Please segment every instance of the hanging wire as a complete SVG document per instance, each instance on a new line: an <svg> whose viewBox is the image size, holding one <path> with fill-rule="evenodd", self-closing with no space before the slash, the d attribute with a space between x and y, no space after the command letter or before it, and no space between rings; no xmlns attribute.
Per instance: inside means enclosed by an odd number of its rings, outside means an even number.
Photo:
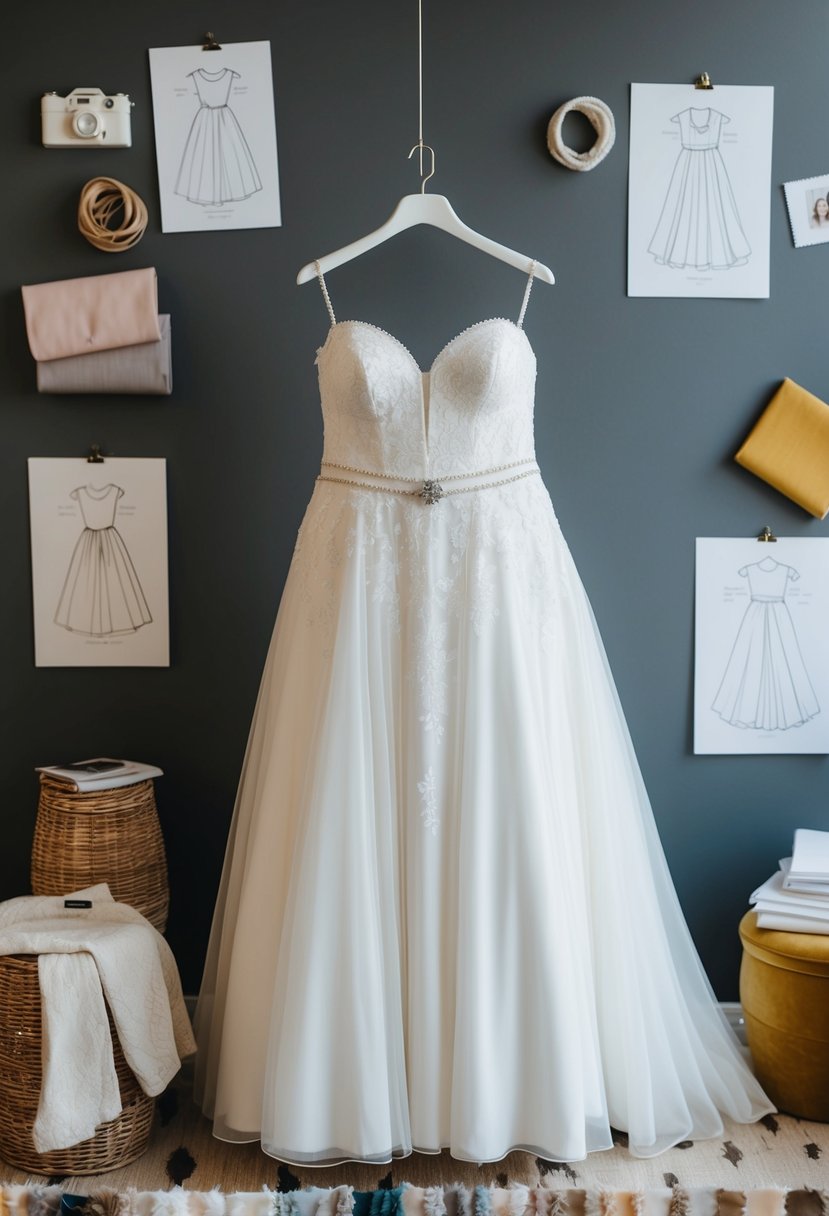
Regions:
<svg viewBox="0 0 829 1216"><path fill-rule="evenodd" d="M423 176L423 79L422 60L423 48L422 25L422 0L418 0L418 133L419 155L419 172L422 179Z"/></svg>
<svg viewBox="0 0 829 1216"><path fill-rule="evenodd" d="M409 160L417 149L419 156L419 172L421 179L421 193L425 193L426 182L435 174L435 158L434 149L423 142L423 46L422 23L422 0L418 0L418 141L411 150L408 156ZM431 155L431 170L424 178L423 150L428 150Z"/></svg>

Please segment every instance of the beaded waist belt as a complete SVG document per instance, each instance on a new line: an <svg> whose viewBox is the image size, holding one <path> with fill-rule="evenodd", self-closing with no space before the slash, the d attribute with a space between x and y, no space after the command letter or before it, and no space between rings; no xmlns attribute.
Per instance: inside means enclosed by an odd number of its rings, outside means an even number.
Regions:
<svg viewBox="0 0 829 1216"><path fill-rule="evenodd" d="M419 478L400 477L323 461L317 481L326 482L382 492L419 498L429 505L434 505L445 497L502 486L540 473L533 456L521 460L473 473L450 474L425 479ZM501 477L496 475L508 472L512 475Z"/></svg>

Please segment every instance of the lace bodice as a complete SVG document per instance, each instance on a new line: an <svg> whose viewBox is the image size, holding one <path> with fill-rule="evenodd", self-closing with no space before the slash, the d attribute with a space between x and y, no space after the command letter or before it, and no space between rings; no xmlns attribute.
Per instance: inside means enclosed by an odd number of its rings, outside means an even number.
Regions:
<svg viewBox="0 0 829 1216"><path fill-rule="evenodd" d="M85 527L94 531L107 529L114 525L117 505L124 492L120 487L111 484L99 489L92 486L79 486L70 493L70 497L78 502Z"/></svg>
<svg viewBox="0 0 829 1216"><path fill-rule="evenodd" d="M324 425L324 462L400 478L426 478L477 472L533 457L533 413L536 364L534 353L520 324L502 317L485 319L461 332L442 348L428 371L423 371L407 348L391 334L362 320L335 321L332 313L332 325L317 358Z"/></svg>
<svg viewBox="0 0 829 1216"><path fill-rule="evenodd" d="M684 149L695 151L710 150L719 147L722 124L731 121L727 116L711 108L700 108L690 107L671 118L680 126L681 143Z"/></svg>
<svg viewBox="0 0 829 1216"><path fill-rule="evenodd" d="M203 69L199 69L189 74L193 82L195 91L202 106L213 109L222 108L228 104L231 88L234 82L238 77L238 73L229 68L225 68L216 73L210 73Z"/></svg>
<svg viewBox="0 0 829 1216"><path fill-rule="evenodd" d="M785 596L788 580L796 581L799 577L798 572L789 566L766 557L763 561L749 564L741 568L738 573L748 581L751 598L755 600L782 600Z"/></svg>

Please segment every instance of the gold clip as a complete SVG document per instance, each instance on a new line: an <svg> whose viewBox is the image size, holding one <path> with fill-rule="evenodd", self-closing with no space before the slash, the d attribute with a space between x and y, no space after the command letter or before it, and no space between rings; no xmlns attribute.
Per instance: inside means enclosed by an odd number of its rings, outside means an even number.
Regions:
<svg viewBox="0 0 829 1216"><path fill-rule="evenodd" d="M758 542L771 543L776 543L778 538L773 533L770 527L766 525L757 537Z"/></svg>
<svg viewBox="0 0 829 1216"><path fill-rule="evenodd" d="M207 32L204 36L205 42L201 49L204 51L216 51L222 49L221 45L216 41L213 32Z"/></svg>
<svg viewBox="0 0 829 1216"><path fill-rule="evenodd" d="M695 88L699 90L713 90L714 87L707 72L702 72L695 82Z"/></svg>
<svg viewBox="0 0 829 1216"><path fill-rule="evenodd" d="M101 448L99 444L92 444L89 453L86 458L87 463L104 463L105 459L101 452Z"/></svg>

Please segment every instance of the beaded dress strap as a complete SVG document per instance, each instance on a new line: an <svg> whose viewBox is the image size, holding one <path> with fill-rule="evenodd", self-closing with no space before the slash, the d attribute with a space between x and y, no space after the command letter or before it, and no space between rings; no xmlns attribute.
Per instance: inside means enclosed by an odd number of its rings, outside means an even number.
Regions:
<svg viewBox="0 0 829 1216"><path fill-rule="evenodd" d="M324 276L319 262L317 259L314 263L319 280L322 292L330 318L332 326L336 325L336 319Z"/></svg>
<svg viewBox="0 0 829 1216"><path fill-rule="evenodd" d="M533 282L536 266L536 262L534 259L531 263L520 312L517 323L519 329L523 328L523 324Z"/></svg>

